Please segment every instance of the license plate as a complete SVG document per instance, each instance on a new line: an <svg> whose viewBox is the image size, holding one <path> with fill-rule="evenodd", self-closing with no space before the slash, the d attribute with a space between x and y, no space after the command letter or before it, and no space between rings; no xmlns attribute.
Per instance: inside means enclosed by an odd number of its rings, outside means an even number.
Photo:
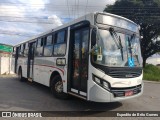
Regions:
<svg viewBox="0 0 160 120"><path fill-rule="evenodd" d="M129 96L133 95L133 91L126 91L125 94L125 96Z"/></svg>

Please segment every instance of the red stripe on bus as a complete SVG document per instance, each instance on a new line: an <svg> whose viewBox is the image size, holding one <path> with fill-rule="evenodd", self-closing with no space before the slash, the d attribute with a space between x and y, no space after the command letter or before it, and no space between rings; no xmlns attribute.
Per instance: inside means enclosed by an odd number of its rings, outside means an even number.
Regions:
<svg viewBox="0 0 160 120"><path fill-rule="evenodd" d="M64 70L56 67L54 66L43 65L33 64L39 66L43 66L48 67L55 68L61 71L63 74L64 76Z"/></svg>

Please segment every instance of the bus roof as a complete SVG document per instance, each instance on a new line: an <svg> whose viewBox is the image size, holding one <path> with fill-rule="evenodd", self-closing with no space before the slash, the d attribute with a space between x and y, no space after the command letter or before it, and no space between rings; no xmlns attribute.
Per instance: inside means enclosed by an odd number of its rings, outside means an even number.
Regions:
<svg viewBox="0 0 160 120"><path fill-rule="evenodd" d="M89 13L85 15L80 17L80 18L75 19L72 21L57 27L53 29L51 29L45 32L32 37L26 40L21 42L14 46L18 46L22 44L30 41L31 42L35 40L37 38L50 33L50 32L54 32L55 31L66 27L79 22L83 20L88 20L85 18L90 17L94 17L95 14L100 14L112 16L122 19L123 19L136 25L137 27L138 25L137 24L130 20L124 17L117 15L105 12L91 12L93 13Z"/></svg>

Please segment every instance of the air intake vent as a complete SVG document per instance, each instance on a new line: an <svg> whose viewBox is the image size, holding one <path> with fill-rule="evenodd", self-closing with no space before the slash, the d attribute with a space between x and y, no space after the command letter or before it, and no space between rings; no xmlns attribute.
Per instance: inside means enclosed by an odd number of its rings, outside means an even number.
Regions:
<svg viewBox="0 0 160 120"><path fill-rule="evenodd" d="M108 75L114 78L130 78L139 77L142 73L142 69L141 68L137 69L139 68L115 68L117 69L114 68L113 70L113 68L109 70Z"/></svg>

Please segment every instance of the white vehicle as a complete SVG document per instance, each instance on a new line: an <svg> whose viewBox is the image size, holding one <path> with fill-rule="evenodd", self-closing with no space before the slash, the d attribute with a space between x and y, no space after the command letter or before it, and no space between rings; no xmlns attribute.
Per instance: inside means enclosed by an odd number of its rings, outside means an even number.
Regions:
<svg viewBox="0 0 160 120"><path fill-rule="evenodd" d="M56 28L19 44L14 47L12 63L13 61L12 69L18 74L21 81L25 78L31 81L34 81L44 85L50 87L54 95L59 98L65 98L69 94L89 101L102 102L108 102L119 101L140 96L143 92L142 69L142 60L140 48L140 41L139 26L130 20L123 17L107 13L101 13L97 12L95 13L91 13L77 19L69 23Z"/></svg>

